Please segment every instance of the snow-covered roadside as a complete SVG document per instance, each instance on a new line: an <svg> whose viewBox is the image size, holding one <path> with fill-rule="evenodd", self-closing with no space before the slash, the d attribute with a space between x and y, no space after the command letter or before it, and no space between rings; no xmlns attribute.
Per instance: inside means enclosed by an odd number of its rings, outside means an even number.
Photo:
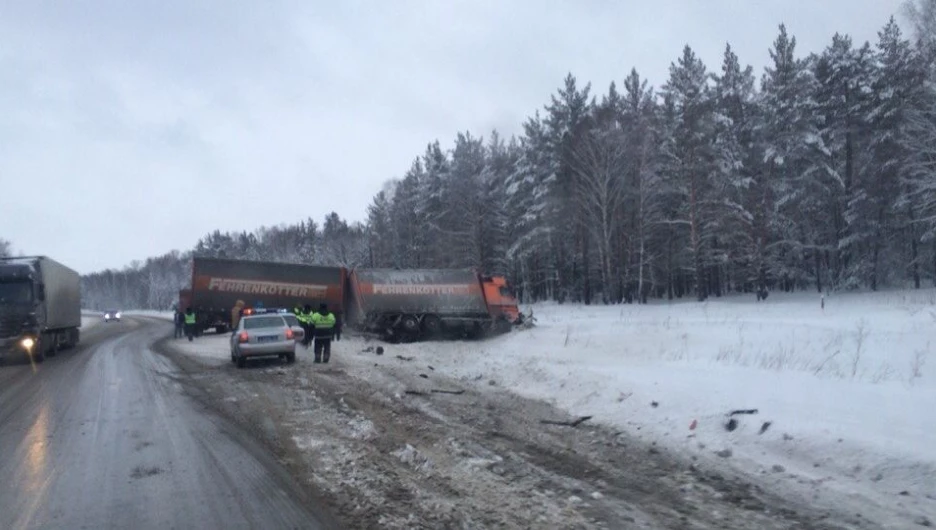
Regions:
<svg viewBox="0 0 936 530"><path fill-rule="evenodd" d="M846 501L880 525L903 528L920 516L936 521L936 472L936 372L930 352L936 341L936 312L931 291L835 295L821 309L818 296L772 294L767 303L756 303L752 297L735 297L703 303L685 302L639 306L596 307L547 305L534 307L538 327L482 342L435 342L387 346L387 356L349 356L371 364L414 362L481 387L493 385L508 388L524 396L548 400L574 414L589 415L645 439L750 473L782 490L818 502L841 506ZM728 412L738 409L757 409L757 413L736 415L737 429L727 431ZM339 343L338 350L362 350L363 341L353 339Z"/></svg>
<svg viewBox="0 0 936 530"><path fill-rule="evenodd" d="M148 317L157 318L165 320L173 321L173 311L141 310L129 310L122 313L124 315L141 316Z"/></svg>
<svg viewBox="0 0 936 530"><path fill-rule="evenodd" d="M81 330L85 331L99 324L102 320L101 316L99 315L87 313L83 313L81 316Z"/></svg>
<svg viewBox="0 0 936 530"><path fill-rule="evenodd" d="M168 342L169 347L177 351L201 359L205 364L218 365L230 362L230 335L226 333L224 334L210 334L195 338L190 342L185 337L178 339L174 339Z"/></svg>

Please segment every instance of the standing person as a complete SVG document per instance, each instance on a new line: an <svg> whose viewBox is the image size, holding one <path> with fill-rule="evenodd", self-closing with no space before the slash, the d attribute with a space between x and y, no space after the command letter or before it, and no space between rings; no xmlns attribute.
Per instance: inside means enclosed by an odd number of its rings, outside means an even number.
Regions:
<svg viewBox="0 0 936 530"><path fill-rule="evenodd" d="M193 341L195 333L196 323L196 316L192 308L188 307L184 316L185 329L189 342Z"/></svg>
<svg viewBox="0 0 936 530"><path fill-rule="evenodd" d="M177 339L184 337L184 314L181 308L176 308L174 316L174 338Z"/></svg>
<svg viewBox="0 0 936 530"><path fill-rule="evenodd" d="M246 303L242 300L237 300L234 306L231 311L231 326L232 334L235 333L241 317L243 314L243 309Z"/></svg>
<svg viewBox="0 0 936 530"><path fill-rule="evenodd" d="M330 355L331 342L335 335L336 318L334 314L328 311L327 304L321 303L318 312L312 314L312 324L314 328L315 339L314 350L314 363L329 363Z"/></svg>
<svg viewBox="0 0 936 530"><path fill-rule="evenodd" d="M303 346L308 347L312 342L314 329L313 328L313 313L311 305L306 304L301 313L302 317L296 317L299 319L304 331Z"/></svg>

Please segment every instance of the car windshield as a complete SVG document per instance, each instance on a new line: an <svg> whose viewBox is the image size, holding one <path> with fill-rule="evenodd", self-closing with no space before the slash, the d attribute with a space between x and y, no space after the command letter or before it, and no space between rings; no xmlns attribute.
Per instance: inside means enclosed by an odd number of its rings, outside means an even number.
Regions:
<svg viewBox="0 0 936 530"><path fill-rule="evenodd" d="M261 317L255 317L244 319L244 329L250 330L251 329L255 329L277 327L283 327L285 324L283 317L277 316L265 316Z"/></svg>
<svg viewBox="0 0 936 530"><path fill-rule="evenodd" d="M294 315L288 314L290 315L283 315L283 318L289 326L298 326L298 320Z"/></svg>
<svg viewBox="0 0 936 530"><path fill-rule="evenodd" d="M26 304L32 301L32 288L30 282L2 282L0 285L0 303Z"/></svg>

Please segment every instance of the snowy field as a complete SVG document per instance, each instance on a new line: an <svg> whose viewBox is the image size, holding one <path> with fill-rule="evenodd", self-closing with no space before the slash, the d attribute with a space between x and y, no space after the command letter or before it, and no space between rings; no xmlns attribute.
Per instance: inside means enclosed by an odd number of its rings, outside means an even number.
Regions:
<svg viewBox="0 0 936 530"><path fill-rule="evenodd" d="M766 302L758 303L750 296L708 301L616 306L534 305L536 327L484 341L446 341L386 346L386 355L365 354L366 341L350 336L334 345L336 361L369 372L392 363L426 367L479 388L505 387L524 396L548 400L575 415L588 415L630 434L720 466L729 466L785 493L824 505L850 506L884 526L903 528L920 516L936 520L936 360L936 291L835 295L821 307L818 295L773 293ZM209 358L211 364L229 362L228 335L174 342L184 352ZM299 363L308 363L311 357L300 348ZM756 413L729 416L729 412L756 409Z"/></svg>
<svg viewBox="0 0 936 530"><path fill-rule="evenodd" d="M616 306L533 306L537 327L483 342L438 342L388 347L387 363L398 353L470 383L507 387L524 396L545 399L577 415L589 415L642 438L759 476L785 491L833 504L849 499L864 511L923 513L933 521L936 513L936 411L936 292L932 291L836 295L821 305L818 295L773 293L766 302L758 303L750 296L708 301ZM730 411L757 408L757 414L735 414L736 428L728 431ZM892 520L894 528L906 527L907 519Z"/></svg>

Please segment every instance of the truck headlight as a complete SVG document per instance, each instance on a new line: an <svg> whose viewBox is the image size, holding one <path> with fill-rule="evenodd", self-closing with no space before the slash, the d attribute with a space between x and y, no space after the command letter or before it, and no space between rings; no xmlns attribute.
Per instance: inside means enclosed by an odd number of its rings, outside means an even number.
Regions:
<svg viewBox="0 0 936 530"><path fill-rule="evenodd" d="M22 338L21 345L28 350L31 350L35 345L35 341L32 337L27 337L23 339Z"/></svg>

